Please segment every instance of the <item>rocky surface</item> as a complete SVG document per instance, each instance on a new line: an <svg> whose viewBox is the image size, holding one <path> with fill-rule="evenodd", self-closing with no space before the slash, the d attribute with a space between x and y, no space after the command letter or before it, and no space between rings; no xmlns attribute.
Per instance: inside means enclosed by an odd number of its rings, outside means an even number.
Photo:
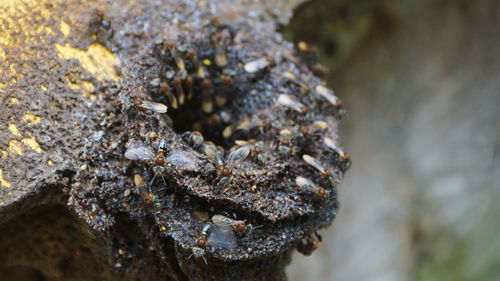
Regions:
<svg viewBox="0 0 500 281"><path fill-rule="evenodd" d="M0 41L2 109L0 184L0 272L12 280L27 276L37 280L285 280L284 269L294 248L308 255L320 245L322 239L314 232L331 224L338 208L336 188L350 164L349 156L340 146L337 133L339 120L344 113L343 105L314 73L318 74L314 48L304 44L297 46L285 41L276 29L286 21L290 12L288 2L246 1L49 1L35 4L28 1L12 1L0 5L1 23ZM225 220L216 220L214 215L223 215Z"/></svg>

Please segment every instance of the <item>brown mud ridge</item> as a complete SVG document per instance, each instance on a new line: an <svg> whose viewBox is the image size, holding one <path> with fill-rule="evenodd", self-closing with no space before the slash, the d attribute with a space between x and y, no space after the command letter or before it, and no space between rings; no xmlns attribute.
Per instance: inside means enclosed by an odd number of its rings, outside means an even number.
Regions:
<svg viewBox="0 0 500 281"><path fill-rule="evenodd" d="M26 40L23 46L36 56L22 56L23 48L5 47L11 61L16 55L25 67L17 71L18 79L4 87L2 122L16 122L21 133L35 136L41 152L28 151L13 158L12 136L2 135L2 147L9 155L2 161L3 176L10 180L11 195L0 193L5 202L0 208L0 247L8 250L0 254L0 272L12 275L21 271L49 280L284 280L284 269L294 248L307 255L320 245L321 238L315 231L331 225L338 207L336 187L350 164L349 155L341 150L338 138L338 123L344 111L342 104L317 76L323 70L315 63L315 49L305 44L295 46L283 40L275 30L280 16L264 5L233 1L215 4L168 1L95 7L93 3L80 5L69 0L65 7L49 6L54 15L39 25L55 26L62 18L71 28L70 32L57 31L59 36L44 36L36 46ZM79 56L68 60L55 45L85 50L97 44L111 51L121 61L104 80L91 71ZM41 118L36 124L22 125L20 114L25 111ZM67 13L72 7L81 12L70 17ZM28 248L35 249L31 255L23 254ZM18 223L23 218L37 223ZM6 106L14 97L15 105ZM113 82L112 75L121 77Z"/></svg>

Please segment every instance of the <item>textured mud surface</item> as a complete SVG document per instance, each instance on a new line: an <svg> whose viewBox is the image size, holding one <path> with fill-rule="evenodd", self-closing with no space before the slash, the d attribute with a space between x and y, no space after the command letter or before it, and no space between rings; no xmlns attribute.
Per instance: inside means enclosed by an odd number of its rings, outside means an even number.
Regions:
<svg viewBox="0 0 500 281"><path fill-rule="evenodd" d="M153 280L169 278L175 280L283 280L283 270L294 247L309 255L322 241L315 231L332 223L338 206L336 188L350 164L349 155L341 150L337 134L338 122L343 113L342 104L314 73L319 74L314 48L303 44L296 46L283 40L275 30L286 18L286 9L251 1L180 2L176 1L126 1L94 3L71 1L48 3L35 7L30 2L14 1L0 7L0 12L9 16L2 24L0 57L3 61L0 84L2 106L0 222L15 227L19 214L39 209L65 218L74 230L61 230L59 239L46 225L39 241L26 239L27 244L0 239L0 246L20 245L0 254L0 263L7 274L15 274L19 266L28 267L28 272L52 280ZM23 252L42 243L58 254L47 258L47 262L36 263ZM50 243L55 240L68 241L62 244L81 243L76 251L78 258L71 258L71 248L53 249ZM32 220L59 228L57 223L48 223L51 216L36 217ZM87 264L89 268L78 268L77 263ZM218 214L224 216L223 222L216 220Z"/></svg>

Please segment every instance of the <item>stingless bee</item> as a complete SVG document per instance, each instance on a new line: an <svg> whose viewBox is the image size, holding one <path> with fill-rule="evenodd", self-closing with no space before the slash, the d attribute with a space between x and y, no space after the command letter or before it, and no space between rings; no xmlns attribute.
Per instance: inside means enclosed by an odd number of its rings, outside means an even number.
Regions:
<svg viewBox="0 0 500 281"><path fill-rule="evenodd" d="M246 159L250 153L250 147L248 146L242 146L229 153L225 164L222 170L222 176L229 176L234 168L240 163Z"/></svg>
<svg viewBox="0 0 500 281"><path fill-rule="evenodd" d="M226 186L231 182L232 176L231 178L232 171L236 166L247 158L250 153L250 146L242 146L229 153L229 154L224 164L219 166L219 171L220 178L218 186ZM223 191L227 191L227 187L226 189Z"/></svg>
<svg viewBox="0 0 500 281"><path fill-rule="evenodd" d="M165 105L164 104L150 101L147 101L139 99L135 99L134 102L135 105L143 109L150 110L157 113L166 113L168 109L169 108Z"/></svg>
<svg viewBox="0 0 500 281"><path fill-rule="evenodd" d="M270 64L267 58L266 57L263 57L256 59L246 63L244 66L245 71L249 73L254 73L259 71L265 68Z"/></svg>
<svg viewBox="0 0 500 281"><path fill-rule="evenodd" d="M311 255L313 251L321 246L322 240L322 236L317 233L316 231L308 236L300 240L297 246L297 250L306 256L307 256Z"/></svg>
<svg viewBox="0 0 500 281"><path fill-rule="evenodd" d="M198 246L203 248L206 246L208 237L210 233L212 226L209 222L208 224L207 224L203 227L202 232L198 238L197 239L197 244Z"/></svg>
<svg viewBox="0 0 500 281"><path fill-rule="evenodd" d="M165 82L164 82L160 84L160 86L159 93L165 96L168 100L173 109L178 109L179 105L177 99L177 97L171 92L169 84Z"/></svg>
<svg viewBox="0 0 500 281"><path fill-rule="evenodd" d="M266 163L266 159L264 155L263 156L264 149L264 145L263 141L256 141L255 139L251 139L247 141L243 140L236 140L235 142L237 146L241 146L241 147L245 146L249 147L250 151L250 155L259 163L261 164L265 164Z"/></svg>
<svg viewBox="0 0 500 281"><path fill-rule="evenodd" d="M327 176L331 176L331 171L326 168L315 158L309 155L305 154L302 157L305 162L319 171L322 175Z"/></svg>
<svg viewBox="0 0 500 281"><path fill-rule="evenodd" d="M188 143L195 148L200 148L203 146L204 140L203 135L198 131L196 131L190 132L189 131L182 134L182 137L187 138Z"/></svg>
<svg viewBox="0 0 500 281"><path fill-rule="evenodd" d="M305 154L302 157L305 162L319 171L321 175L327 178L332 186L335 186L338 182L339 181L335 179L332 174L332 171L326 168L315 158L309 155ZM349 165L350 163L349 158L345 161L345 165ZM349 168L347 166L345 169Z"/></svg>
<svg viewBox="0 0 500 281"><path fill-rule="evenodd" d="M165 169L163 165L165 164L165 155L167 148L167 141L164 139L160 139L158 146L158 149L156 154L147 146L139 142L132 142L129 146L125 153L125 157L130 160L134 160L143 161L152 160L153 166L153 171L154 175L152 181L151 179L150 186L153 182L157 175L161 175L166 187L166 182L163 176Z"/></svg>
<svg viewBox="0 0 500 281"><path fill-rule="evenodd" d="M321 197L325 196L327 193L325 189L323 187L319 186L309 179L301 176L297 176L295 181L298 186L304 189L308 189L309 190L316 195L316 196Z"/></svg>
<svg viewBox="0 0 500 281"><path fill-rule="evenodd" d="M246 231L247 229L245 222L241 220L235 220L225 216L221 215L214 215L211 219L215 226L226 230L230 230L242 233Z"/></svg>
<svg viewBox="0 0 500 281"><path fill-rule="evenodd" d="M150 185L153 183L157 175L161 176L165 186L167 185L163 175L165 171L165 167L164 167L166 160L165 161L165 156L167 149L167 141L164 139L160 139L158 146L157 154L155 156L153 162L154 163L153 170L154 175L150 183Z"/></svg>
<svg viewBox="0 0 500 281"><path fill-rule="evenodd" d="M223 165L223 154L224 154L223 150L218 148L213 142L208 141L204 143L203 147L203 151L206 156L218 167L222 167Z"/></svg>
<svg viewBox="0 0 500 281"><path fill-rule="evenodd" d="M324 98L328 101L329 101L332 106L337 107L342 107L343 105L342 101L336 96L332 90L325 87L321 85L317 85L319 86L316 86L315 91L318 95L323 97Z"/></svg>
<svg viewBox="0 0 500 281"><path fill-rule="evenodd" d="M139 142L132 142L127 149L124 155L127 159L132 160L143 161L152 159L155 155L155 153L148 147Z"/></svg>
<svg viewBox="0 0 500 281"><path fill-rule="evenodd" d="M241 220L237 220L221 215L215 215L211 218L214 225L222 229L234 231L239 233L243 233L247 232L249 233L255 229L262 227L263 226L259 226L255 227L251 224L246 224L245 221Z"/></svg>
<svg viewBox="0 0 500 281"><path fill-rule="evenodd" d="M332 138L326 137L325 136L324 141L325 145L329 148L334 152L338 154L341 159L344 160L348 158L349 157L348 153L345 153L335 142Z"/></svg>
<svg viewBox="0 0 500 281"><path fill-rule="evenodd" d="M305 105L296 100L293 96L285 94L280 94L277 100L278 105L284 106L294 110L299 113L306 113L308 109Z"/></svg>

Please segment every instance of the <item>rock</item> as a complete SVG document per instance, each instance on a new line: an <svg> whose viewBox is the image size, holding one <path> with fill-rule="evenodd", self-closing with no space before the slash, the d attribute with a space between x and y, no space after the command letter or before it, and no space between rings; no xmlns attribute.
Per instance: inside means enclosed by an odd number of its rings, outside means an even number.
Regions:
<svg viewBox="0 0 500 281"><path fill-rule="evenodd" d="M16 281L24 274L54 280L285 280L284 270L297 243L333 221L338 207L336 188L350 160L331 151L324 143L324 138L336 139L340 110L320 100L312 89L324 83L305 67L292 45L282 39L274 27L290 16L284 2L225 1L203 2L156 1L142 2L70 1L63 2L19 3L18 8L0 3L0 15L5 18L0 29L0 58L5 61L0 69L1 119L8 129L1 132L0 203L0 273ZM219 213L257 227L250 231L235 234L235 246L222 249L210 247L198 248L197 241L206 222L194 215L201 212L211 215ZM242 63L256 57L273 57L273 63L254 73L247 73ZM274 107L280 92L305 105L299 112L285 107ZM295 185L297 175L311 178L326 191L319 194ZM320 133L304 134L303 128L319 120L330 125ZM324 170L320 173L301 159L305 153L312 154ZM246 140L244 157L237 153L228 159L236 140ZM199 130L204 142L193 147L185 136ZM146 145L147 152L131 155L129 145L132 141ZM261 119L244 130L237 129L242 121ZM286 156L277 150L277 143L288 148ZM171 95L175 95L179 108L171 108ZM293 73L293 79L286 78L285 72ZM175 156L180 150L184 157Z"/></svg>

